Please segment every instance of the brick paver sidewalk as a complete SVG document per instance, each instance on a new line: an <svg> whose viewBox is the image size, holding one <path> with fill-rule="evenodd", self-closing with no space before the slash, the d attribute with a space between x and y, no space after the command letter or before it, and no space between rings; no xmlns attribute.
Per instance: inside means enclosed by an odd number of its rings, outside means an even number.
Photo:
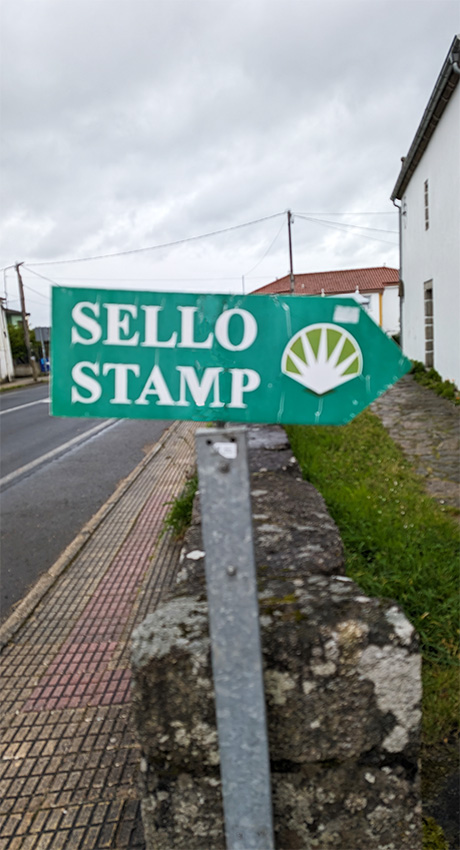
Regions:
<svg viewBox="0 0 460 850"><path fill-rule="evenodd" d="M0 775L0 850L120 850L144 847L136 785L139 755L130 724L129 691L129 640L133 627L155 608L165 588L174 580L180 550L169 534L160 535L170 500L179 494L194 463L194 423L173 423L161 442L141 464L116 499L111 500L89 535L79 535L79 542L41 584L39 591L32 592L0 629L2 651Z"/></svg>

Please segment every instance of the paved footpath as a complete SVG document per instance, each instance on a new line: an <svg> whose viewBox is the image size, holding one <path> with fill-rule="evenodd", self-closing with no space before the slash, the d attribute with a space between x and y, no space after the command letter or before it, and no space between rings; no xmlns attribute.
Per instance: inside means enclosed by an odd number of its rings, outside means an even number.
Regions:
<svg viewBox="0 0 460 850"><path fill-rule="evenodd" d="M0 629L2 653L0 756L0 850L124 850L145 848L137 796L138 749L130 724L129 695L129 654L131 629L156 607L164 589L174 580L180 548L161 528L170 502L179 494L194 463L194 423L173 423L161 440L45 576L35 586Z"/></svg>
<svg viewBox="0 0 460 850"><path fill-rule="evenodd" d="M372 411L377 414L392 438L403 450L407 457L412 462L417 473L423 477L427 492L439 502L460 510L460 406L456 406L451 402L438 396L430 390L417 383L409 374L403 378L375 402L371 406Z"/></svg>

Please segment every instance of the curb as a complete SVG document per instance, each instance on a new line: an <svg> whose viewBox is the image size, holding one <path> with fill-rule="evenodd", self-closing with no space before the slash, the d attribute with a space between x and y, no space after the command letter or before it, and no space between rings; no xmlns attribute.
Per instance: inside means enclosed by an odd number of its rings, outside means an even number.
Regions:
<svg viewBox="0 0 460 850"><path fill-rule="evenodd" d="M169 438L182 422L176 421L167 428L158 442L134 469L118 486L112 495L84 526L74 539L66 548L52 565L35 583L22 600L18 602L15 609L0 627L0 651L8 644L27 620L44 597L53 587L62 574L68 569L100 525L133 484L146 467L164 446Z"/></svg>
<svg viewBox="0 0 460 850"><path fill-rule="evenodd" d="M51 380L47 377L42 377L37 379L37 381L33 381L33 379L24 379L24 382L8 382L0 385L0 393L21 389L28 387L36 386L39 384L49 384Z"/></svg>

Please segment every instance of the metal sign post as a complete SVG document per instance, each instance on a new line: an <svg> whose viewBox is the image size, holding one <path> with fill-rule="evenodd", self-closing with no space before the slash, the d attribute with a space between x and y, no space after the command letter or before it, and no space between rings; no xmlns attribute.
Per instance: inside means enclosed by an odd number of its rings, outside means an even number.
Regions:
<svg viewBox="0 0 460 850"><path fill-rule="evenodd" d="M273 850L274 845L271 805L270 772L259 626L257 589L253 541L246 429L242 426L229 429L204 429L197 432L196 438L210 629L226 837L228 850Z"/></svg>

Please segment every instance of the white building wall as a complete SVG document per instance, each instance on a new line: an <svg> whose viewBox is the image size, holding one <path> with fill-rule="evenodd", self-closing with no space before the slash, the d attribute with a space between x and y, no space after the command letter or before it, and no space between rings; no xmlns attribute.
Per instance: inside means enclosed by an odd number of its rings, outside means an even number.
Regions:
<svg viewBox="0 0 460 850"><path fill-rule="evenodd" d="M393 286L386 286L383 294L382 303L382 328L387 334L391 336L399 333L400 327L400 310L399 285Z"/></svg>
<svg viewBox="0 0 460 850"><path fill-rule="evenodd" d="M402 332L403 350L410 358L425 362L425 338L424 283L433 280L434 358L434 366L444 379L453 380L460 387L460 155L458 130L460 126L460 85L457 85L425 152L412 177L402 200L402 252L401 261L405 293L402 316ZM425 229L424 183L428 179L429 215L429 229Z"/></svg>
<svg viewBox="0 0 460 850"><path fill-rule="evenodd" d="M367 311L371 317L382 329L386 334L391 335L398 333L400 328L399 285L385 287L383 293L378 292L372 293L363 293L369 300L369 304Z"/></svg>
<svg viewBox="0 0 460 850"><path fill-rule="evenodd" d="M375 321L377 325L380 325L380 293L365 293L361 293L366 296L365 297L369 298L369 305L367 311L370 317Z"/></svg>
<svg viewBox="0 0 460 850"><path fill-rule="evenodd" d="M384 332L390 336L399 332L400 326L399 285L386 287L383 293L378 292L352 293L354 294L347 293L327 297L333 297L348 298L356 300L366 311L376 324L380 326Z"/></svg>
<svg viewBox="0 0 460 850"><path fill-rule="evenodd" d="M14 366L11 351L6 318L3 308L0 308L0 380L1 382L13 380L14 376Z"/></svg>

